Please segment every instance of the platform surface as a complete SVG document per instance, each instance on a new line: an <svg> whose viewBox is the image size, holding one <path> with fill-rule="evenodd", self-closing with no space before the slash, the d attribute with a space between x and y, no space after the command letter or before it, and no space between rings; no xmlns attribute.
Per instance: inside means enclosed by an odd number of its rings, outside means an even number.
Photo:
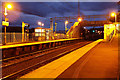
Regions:
<svg viewBox="0 0 120 80"><path fill-rule="evenodd" d="M83 57L74 63L73 65L66 69L66 71L65 71L56 78L86 78L92 80L92 79L95 80L99 79L102 80L117 80L118 76L119 76L118 65L118 46L119 48L118 39L118 35L117 35L111 40L113 41L107 42L102 42L96 46L88 52L86 57ZM120 35L119 36L120 38Z"/></svg>
<svg viewBox="0 0 120 80"><path fill-rule="evenodd" d="M50 63L48 63L48 64L33 71L21 77L22 78L56 78L68 68L74 63L78 60L85 54L95 46L103 40L104 39L100 39L91 43L76 50L58 59Z"/></svg>
<svg viewBox="0 0 120 80"><path fill-rule="evenodd" d="M0 49L4 49L11 48L24 46L33 45L46 43L55 42L63 41L76 40L78 38L73 38L69 39L65 39L53 40L46 41L42 41L38 42L40 41L34 42L22 43L13 44L5 45L0 46Z"/></svg>

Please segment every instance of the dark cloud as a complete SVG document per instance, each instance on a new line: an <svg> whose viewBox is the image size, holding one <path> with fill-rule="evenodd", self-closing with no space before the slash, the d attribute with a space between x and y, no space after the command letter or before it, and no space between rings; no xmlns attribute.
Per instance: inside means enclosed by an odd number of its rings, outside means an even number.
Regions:
<svg viewBox="0 0 120 80"><path fill-rule="evenodd" d="M73 13L71 14L76 15L78 13L78 2L18 2L17 5L14 6L14 10L15 9L18 11L22 12L26 14L36 15L41 17L45 17L49 15L50 14L54 13L55 14L59 14L60 16L64 16L64 14L69 13ZM81 2L79 3L80 5L80 11L82 15L84 12L85 11L102 11L108 9L113 9L117 8L117 3L115 2Z"/></svg>
<svg viewBox="0 0 120 80"><path fill-rule="evenodd" d="M33 27L38 27L37 22L40 21L44 23L45 23L45 27L50 27L50 22L49 18L51 17L60 16L58 17L63 16L76 16L78 15L78 2L19 2L17 3L13 3L14 8L12 8L16 11L11 12L13 11L8 12L9 15L6 17L8 17L10 22L12 25L16 25L16 24L21 26L21 22L23 21L30 24L32 28ZM80 5L80 13L83 15L92 15L107 14L108 8L109 10L116 9L117 9L117 3L113 2L81 2L79 3ZM60 30L60 29L64 30L64 21L60 22L58 21L57 29ZM71 24L69 24L68 27L69 28L73 25ZM75 22L74 20L73 22ZM41 18L42 17L44 18ZM44 19L45 18L47 19Z"/></svg>
<svg viewBox="0 0 120 80"><path fill-rule="evenodd" d="M80 9L84 11L102 11L108 9L113 9L117 8L117 3L115 2L82 2L81 4L80 2L81 8Z"/></svg>
<svg viewBox="0 0 120 80"><path fill-rule="evenodd" d="M39 15L37 16L45 17L51 13L56 13L62 16L66 13L72 13L77 14L78 12L78 3L76 2L21 2L19 3L21 7L21 11L28 14ZM80 2L80 9L81 13L84 11L102 11L108 9L112 9L117 8L117 3L113 2Z"/></svg>

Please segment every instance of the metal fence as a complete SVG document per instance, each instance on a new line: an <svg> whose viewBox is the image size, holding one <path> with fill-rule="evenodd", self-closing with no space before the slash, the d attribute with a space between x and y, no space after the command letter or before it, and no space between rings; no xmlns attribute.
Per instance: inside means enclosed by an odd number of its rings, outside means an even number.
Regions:
<svg viewBox="0 0 120 80"><path fill-rule="evenodd" d="M59 34L61 33L57 34L53 34L53 36L49 35L41 36L36 36L35 33L25 33L24 35L24 39L22 42L22 33L18 33L12 32L14 33L6 33L6 44L14 43L27 42L41 41L52 40L61 39L65 39L66 38L64 34ZM0 33L1 36L2 34L2 39L1 38L0 40L2 40L2 45L3 43L4 45L4 33Z"/></svg>

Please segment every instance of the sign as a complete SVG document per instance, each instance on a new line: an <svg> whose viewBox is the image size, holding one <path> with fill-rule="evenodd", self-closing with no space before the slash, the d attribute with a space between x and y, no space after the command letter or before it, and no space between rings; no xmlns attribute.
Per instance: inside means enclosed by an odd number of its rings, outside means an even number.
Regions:
<svg viewBox="0 0 120 80"><path fill-rule="evenodd" d="M22 23L22 27L25 27L25 23L23 21Z"/></svg>
<svg viewBox="0 0 120 80"><path fill-rule="evenodd" d="M9 26L9 22L2 21L2 26Z"/></svg>
<svg viewBox="0 0 120 80"><path fill-rule="evenodd" d="M31 26L27 23L22 22L22 27L28 27Z"/></svg>
<svg viewBox="0 0 120 80"><path fill-rule="evenodd" d="M114 36L116 32L116 28L115 24L104 24L104 38L106 41L109 40Z"/></svg>

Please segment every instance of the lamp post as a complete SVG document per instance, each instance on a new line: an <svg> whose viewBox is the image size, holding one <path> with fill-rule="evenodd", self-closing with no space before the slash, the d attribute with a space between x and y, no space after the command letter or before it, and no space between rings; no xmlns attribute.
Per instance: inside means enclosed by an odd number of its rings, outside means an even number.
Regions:
<svg viewBox="0 0 120 80"><path fill-rule="evenodd" d="M117 14L114 12L112 12L111 15L111 17L115 17L115 36L116 34L116 26L117 18Z"/></svg>
<svg viewBox="0 0 120 80"><path fill-rule="evenodd" d="M65 34L67 31L67 27L68 21L65 21Z"/></svg>
<svg viewBox="0 0 120 80"><path fill-rule="evenodd" d="M7 10L7 9L11 9L12 7L12 5L11 4L7 4L7 6L5 6L5 10L4 14L5 18L5 22L7 22L7 20L6 16L8 15ZM4 32L4 46L6 43L6 27L5 25Z"/></svg>
<svg viewBox="0 0 120 80"><path fill-rule="evenodd" d="M55 32L56 34L57 23L55 21Z"/></svg>
<svg viewBox="0 0 120 80"><path fill-rule="evenodd" d="M117 14L114 12L112 12L111 15L111 17L115 17L115 22L117 22Z"/></svg>

